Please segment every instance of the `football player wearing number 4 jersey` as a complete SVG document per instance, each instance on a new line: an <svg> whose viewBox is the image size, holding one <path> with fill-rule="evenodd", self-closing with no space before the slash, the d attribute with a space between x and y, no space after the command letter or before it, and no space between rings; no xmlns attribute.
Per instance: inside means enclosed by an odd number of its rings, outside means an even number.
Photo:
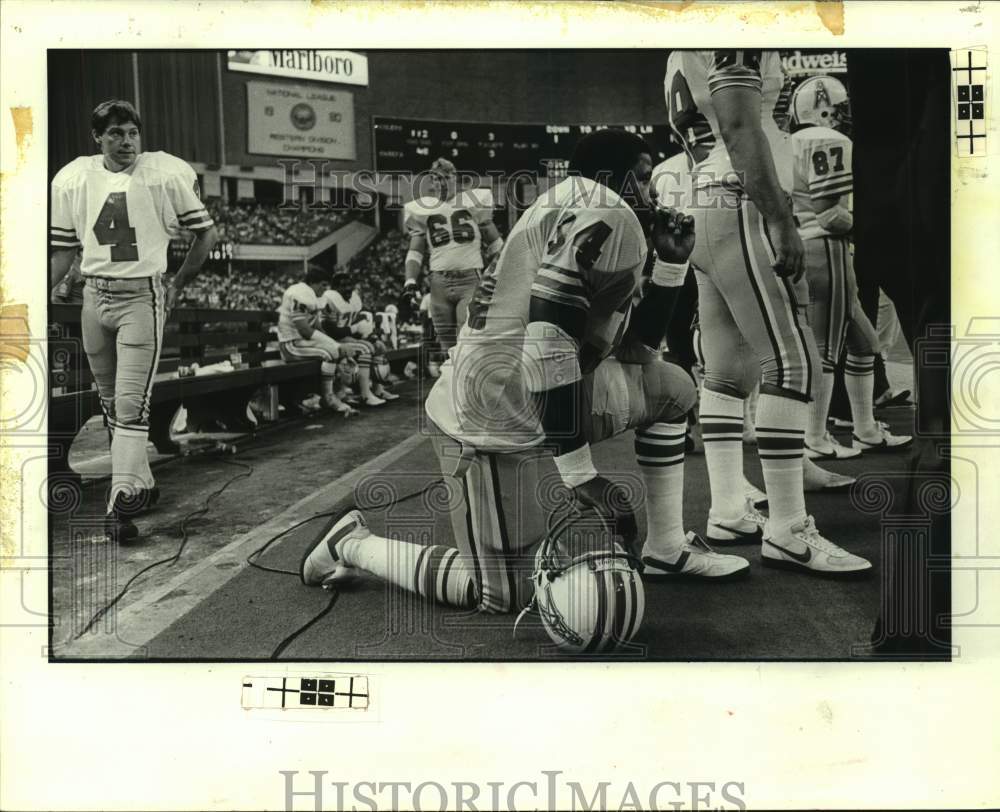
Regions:
<svg viewBox="0 0 1000 812"><path fill-rule="evenodd" d="M218 237L213 222L199 198L196 174L186 162L164 152L141 153L141 120L132 103L113 99L97 106L92 115L92 136L102 153L77 158L58 172L51 184L51 281L54 288L66 275L78 250L82 247L81 273L85 286L81 318L83 344L97 387L106 426L111 438L112 480L104 527L107 537L125 543L139 536L131 516L154 503L158 497L146 451L152 385L161 350L164 323L182 287L201 266ZM181 227L193 231L196 237L171 285L163 286L169 240Z"/></svg>
<svg viewBox="0 0 1000 812"><path fill-rule="evenodd" d="M805 439L806 455L815 459L847 458L866 452L900 450L911 444L911 436L894 435L875 421L873 408L874 358L879 349L878 338L857 297L857 284L852 266L848 236L854 223L847 202L853 188L851 139L840 130L849 122L850 111L846 88L831 76L815 76L804 81L795 89L790 102L791 143L794 155L793 208L805 248L805 261L810 297L809 318L821 356L822 369L816 376ZM834 370L846 342L845 382L854 422L854 440L852 449L836 443L825 427L834 384Z"/></svg>
<svg viewBox="0 0 1000 812"><path fill-rule="evenodd" d="M708 536L714 541L760 540L763 564L829 575L851 575L870 570L871 563L842 549L822 536L806 511L804 495L804 434L815 371L819 365L818 350L806 320L807 287L803 277L803 244L797 232L788 196L792 186L792 159L787 135L779 130L772 115L785 79L777 51L728 50L720 51L673 51L668 58L665 89L672 129L684 143L693 173L692 208L698 239L691 257L698 281L701 346L706 361L700 413L712 502ZM760 383L756 431L770 514L766 524L743 496L742 435L743 401L759 375Z"/></svg>

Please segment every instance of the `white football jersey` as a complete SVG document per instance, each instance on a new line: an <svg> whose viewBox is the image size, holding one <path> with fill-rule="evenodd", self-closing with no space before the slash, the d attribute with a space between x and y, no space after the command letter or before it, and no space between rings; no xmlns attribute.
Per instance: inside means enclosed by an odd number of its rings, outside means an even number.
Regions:
<svg viewBox="0 0 1000 812"><path fill-rule="evenodd" d="M671 128L683 143L692 170L695 174L694 187L699 188L723 182L740 189L722 134L713 102L713 93L728 87L749 87L761 93L761 121L764 132L770 144L780 184L787 191L792 189L791 151L787 134L779 129L773 117L774 109L785 82L785 75L777 51L759 50L674 50L669 56L665 81L665 92Z"/></svg>
<svg viewBox="0 0 1000 812"><path fill-rule="evenodd" d="M54 248L82 247L81 275L114 278L141 278L159 275L166 270L169 241L182 228L200 232L211 227L213 222L199 197L196 174L186 162L165 152L146 152L139 154L131 167L117 173L104 168L103 155L83 156L62 168L52 181L52 208L50 242Z"/></svg>
<svg viewBox="0 0 1000 812"><path fill-rule="evenodd" d="M639 284L647 250L645 235L633 210L612 191L593 181L573 176L546 191L524 214L513 227L498 259L485 272L469 309L469 316L426 402L427 415L447 434L487 451L530 447L544 440L535 401L525 380L532 366L525 352L525 335L532 296L583 310L588 317L580 353L585 373L612 351L627 327L633 293Z"/></svg>
<svg viewBox="0 0 1000 812"><path fill-rule="evenodd" d="M429 255L429 267L431 271L483 269L481 226L492 220L493 206L492 193L485 188L458 192L450 201L441 201L432 197L418 198L404 205L404 225L409 235L426 237Z"/></svg>
<svg viewBox="0 0 1000 812"><path fill-rule="evenodd" d="M319 299L319 304L323 318L335 324L339 328L350 327L358 313L362 312L363 306L359 295L356 290L352 292L350 300L346 300L339 292L329 288Z"/></svg>
<svg viewBox="0 0 1000 812"><path fill-rule="evenodd" d="M290 286L284 293L278 310L279 316L277 329L279 341L291 341L302 338L298 325L303 323L315 329L319 327L319 313L321 306L320 300L310 286L304 282L299 282Z"/></svg>
<svg viewBox="0 0 1000 812"><path fill-rule="evenodd" d="M798 223L800 238L813 239L830 235L817 221L814 200L821 198L849 195L853 192L852 159L852 142L847 136L831 128L815 126L801 129L791 135L794 157L793 210Z"/></svg>

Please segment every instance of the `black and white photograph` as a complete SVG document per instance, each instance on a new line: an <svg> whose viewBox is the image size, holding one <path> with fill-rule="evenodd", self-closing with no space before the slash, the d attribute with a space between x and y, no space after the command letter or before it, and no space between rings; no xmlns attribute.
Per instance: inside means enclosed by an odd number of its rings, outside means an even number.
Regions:
<svg viewBox="0 0 1000 812"><path fill-rule="evenodd" d="M996 7L977 3L721 2L148 3L12 1L3 20L3 270L0 282L3 647L16 666L2 692L3 808L529 809L986 808L1000 801L987 779L1000 707L986 697L997 649L996 451L1000 413L997 253ZM39 789L45 760L33 745L12 757L44 695L36 726L51 738L62 702L69 769L60 786Z"/></svg>
<svg viewBox="0 0 1000 812"><path fill-rule="evenodd" d="M906 606L892 605L887 557L901 544L947 558L948 458L908 475L919 413L945 417L941 368L914 358L915 341L949 319L948 184L951 61L945 49L354 51L319 50L135 51L53 50L48 54L51 281L49 438L59 448L49 466L54 658L422 660L838 660L891 655L948 659L947 592L948 569L908 561L896 578L925 578L927 591ZM888 492L914 525L890 540L885 523ZM486 97L481 76L504 76Z"/></svg>

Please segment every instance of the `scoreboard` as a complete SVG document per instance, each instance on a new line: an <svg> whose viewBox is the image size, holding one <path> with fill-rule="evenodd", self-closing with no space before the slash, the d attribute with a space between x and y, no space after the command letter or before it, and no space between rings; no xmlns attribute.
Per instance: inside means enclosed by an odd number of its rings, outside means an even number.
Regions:
<svg viewBox="0 0 1000 812"><path fill-rule="evenodd" d="M509 174L526 171L544 178L565 174L569 159L578 140L587 133L608 127L626 130L641 135L651 144L654 164L680 151L669 140L669 125L617 124L558 125L546 124L499 124L402 119L376 116L373 120L373 148L376 172L416 172L427 171L434 159L442 157L452 161L458 169L485 175L490 172Z"/></svg>

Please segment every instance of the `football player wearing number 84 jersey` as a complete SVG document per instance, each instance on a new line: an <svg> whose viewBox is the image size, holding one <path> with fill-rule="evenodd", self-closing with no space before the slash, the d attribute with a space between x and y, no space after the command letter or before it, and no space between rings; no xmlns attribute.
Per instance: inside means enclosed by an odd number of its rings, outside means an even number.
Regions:
<svg viewBox="0 0 1000 812"><path fill-rule="evenodd" d="M141 152L141 118L132 103L112 99L96 106L91 118L91 134L101 153L77 158L58 171L51 184L51 281L54 288L66 275L78 250L82 248L81 274L85 284L81 318L83 344L98 391L104 419L111 438L112 477L104 533L114 541L127 542L139 535L130 517L155 502L158 496L146 454L152 384L161 351L164 323L183 285L201 266L218 237L214 224L200 199L196 174L186 162L165 152ZM169 240L182 227L196 236L182 265L169 287L163 284Z"/></svg>

